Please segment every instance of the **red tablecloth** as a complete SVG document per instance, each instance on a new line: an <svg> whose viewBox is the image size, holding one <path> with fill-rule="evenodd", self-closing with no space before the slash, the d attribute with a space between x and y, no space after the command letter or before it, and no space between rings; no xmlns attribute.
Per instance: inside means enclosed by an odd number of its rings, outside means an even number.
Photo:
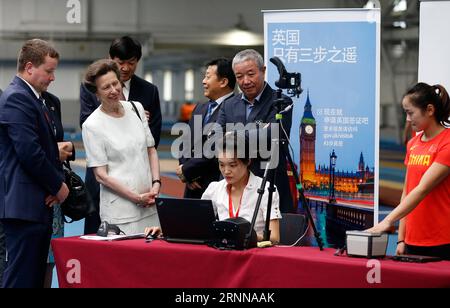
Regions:
<svg viewBox="0 0 450 308"><path fill-rule="evenodd" d="M321 251L315 247L276 247L243 251L223 251L201 245L179 244L169 243L159 240L147 244L143 239L111 242L100 242L71 238L60 238L52 241L58 274L59 286L65 288L94 287L151 287L174 288L289 288L312 287L450 287L450 261L423 264L401 263L390 260L372 261L360 258L336 257L332 248Z"/></svg>

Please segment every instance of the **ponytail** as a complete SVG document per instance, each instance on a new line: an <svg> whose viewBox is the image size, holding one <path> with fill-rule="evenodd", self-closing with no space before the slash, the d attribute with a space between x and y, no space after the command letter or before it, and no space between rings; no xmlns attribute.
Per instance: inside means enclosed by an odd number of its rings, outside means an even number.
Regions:
<svg viewBox="0 0 450 308"><path fill-rule="evenodd" d="M444 125L445 126L449 126L450 124L450 101L448 93L442 85L438 84L433 86L434 91L438 97L440 102L439 106L436 106L436 118L440 124Z"/></svg>
<svg viewBox="0 0 450 308"><path fill-rule="evenodd" d="M418 83L408 90L404 97L408 96L411 101L413 105L419 108L424 111L426 110L428 105L431 104L435 107L435 118L437 122L444 126L450 126L450 101L448 93L445 88L441 85L437 84L438 85L431 86L425 83Z"/></svg>

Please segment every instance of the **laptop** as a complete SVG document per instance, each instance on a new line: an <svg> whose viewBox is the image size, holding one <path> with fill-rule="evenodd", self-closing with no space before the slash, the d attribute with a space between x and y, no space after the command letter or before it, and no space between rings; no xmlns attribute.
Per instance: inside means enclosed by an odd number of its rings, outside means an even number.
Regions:
<svg viewBox="0 0 450 308"><path fill-rule="evenodd" d="M191 199L163 198L156 198L156 205L159 218L164 237L168 242L202 244L207 244L214 238L213 223L216 219L215 214L211 200Z"/></svg>

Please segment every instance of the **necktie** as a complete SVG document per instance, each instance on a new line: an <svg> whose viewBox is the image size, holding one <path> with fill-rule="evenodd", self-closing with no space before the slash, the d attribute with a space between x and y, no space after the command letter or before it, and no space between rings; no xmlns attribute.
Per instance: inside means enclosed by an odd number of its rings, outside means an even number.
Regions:
<svg viewBox="0 0 450 308"><path fill-rule="evenodd" d="M123 84L122 90L121 97L120 99L124 101L128 101L129 97L129 89L124 85Z"/></svg>
<svg viewBox="0 0 450 308"><path fill-rule="evenodd" d="M54 136L56 136L56 126L45 103L45 100L41 97L39 97L40 102L41 101L44 114L46 119L48 123L52 129Z"/></svg>
<svg viewBox="0 0 450 308"><path fill-rule="evenodd" d="M214 111L214 109L218 104L218 103L214 101L210 101L208 106L208 110L205 116L204 121L203 123L206 124L208 122L212 115Z"/></svg>

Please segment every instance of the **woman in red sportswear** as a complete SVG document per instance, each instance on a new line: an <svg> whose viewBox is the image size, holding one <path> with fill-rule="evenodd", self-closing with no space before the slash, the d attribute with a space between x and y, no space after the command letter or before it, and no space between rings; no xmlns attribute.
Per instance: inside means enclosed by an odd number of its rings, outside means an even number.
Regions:
<svg viewBox="0 0 450 308"><path fill-rule="evenodd" d="M405 163L407 171L401 202L385 219L367 231L374 232L381 232L390 230L396 221L400 220L396 254L409 254L437 256L450 260L450 129L445 128L450 125L450 103L447 91L440 85L431 86L425 83L418 83L407 92L401 102L413 130L419 133L408 142Z"/></svg>

